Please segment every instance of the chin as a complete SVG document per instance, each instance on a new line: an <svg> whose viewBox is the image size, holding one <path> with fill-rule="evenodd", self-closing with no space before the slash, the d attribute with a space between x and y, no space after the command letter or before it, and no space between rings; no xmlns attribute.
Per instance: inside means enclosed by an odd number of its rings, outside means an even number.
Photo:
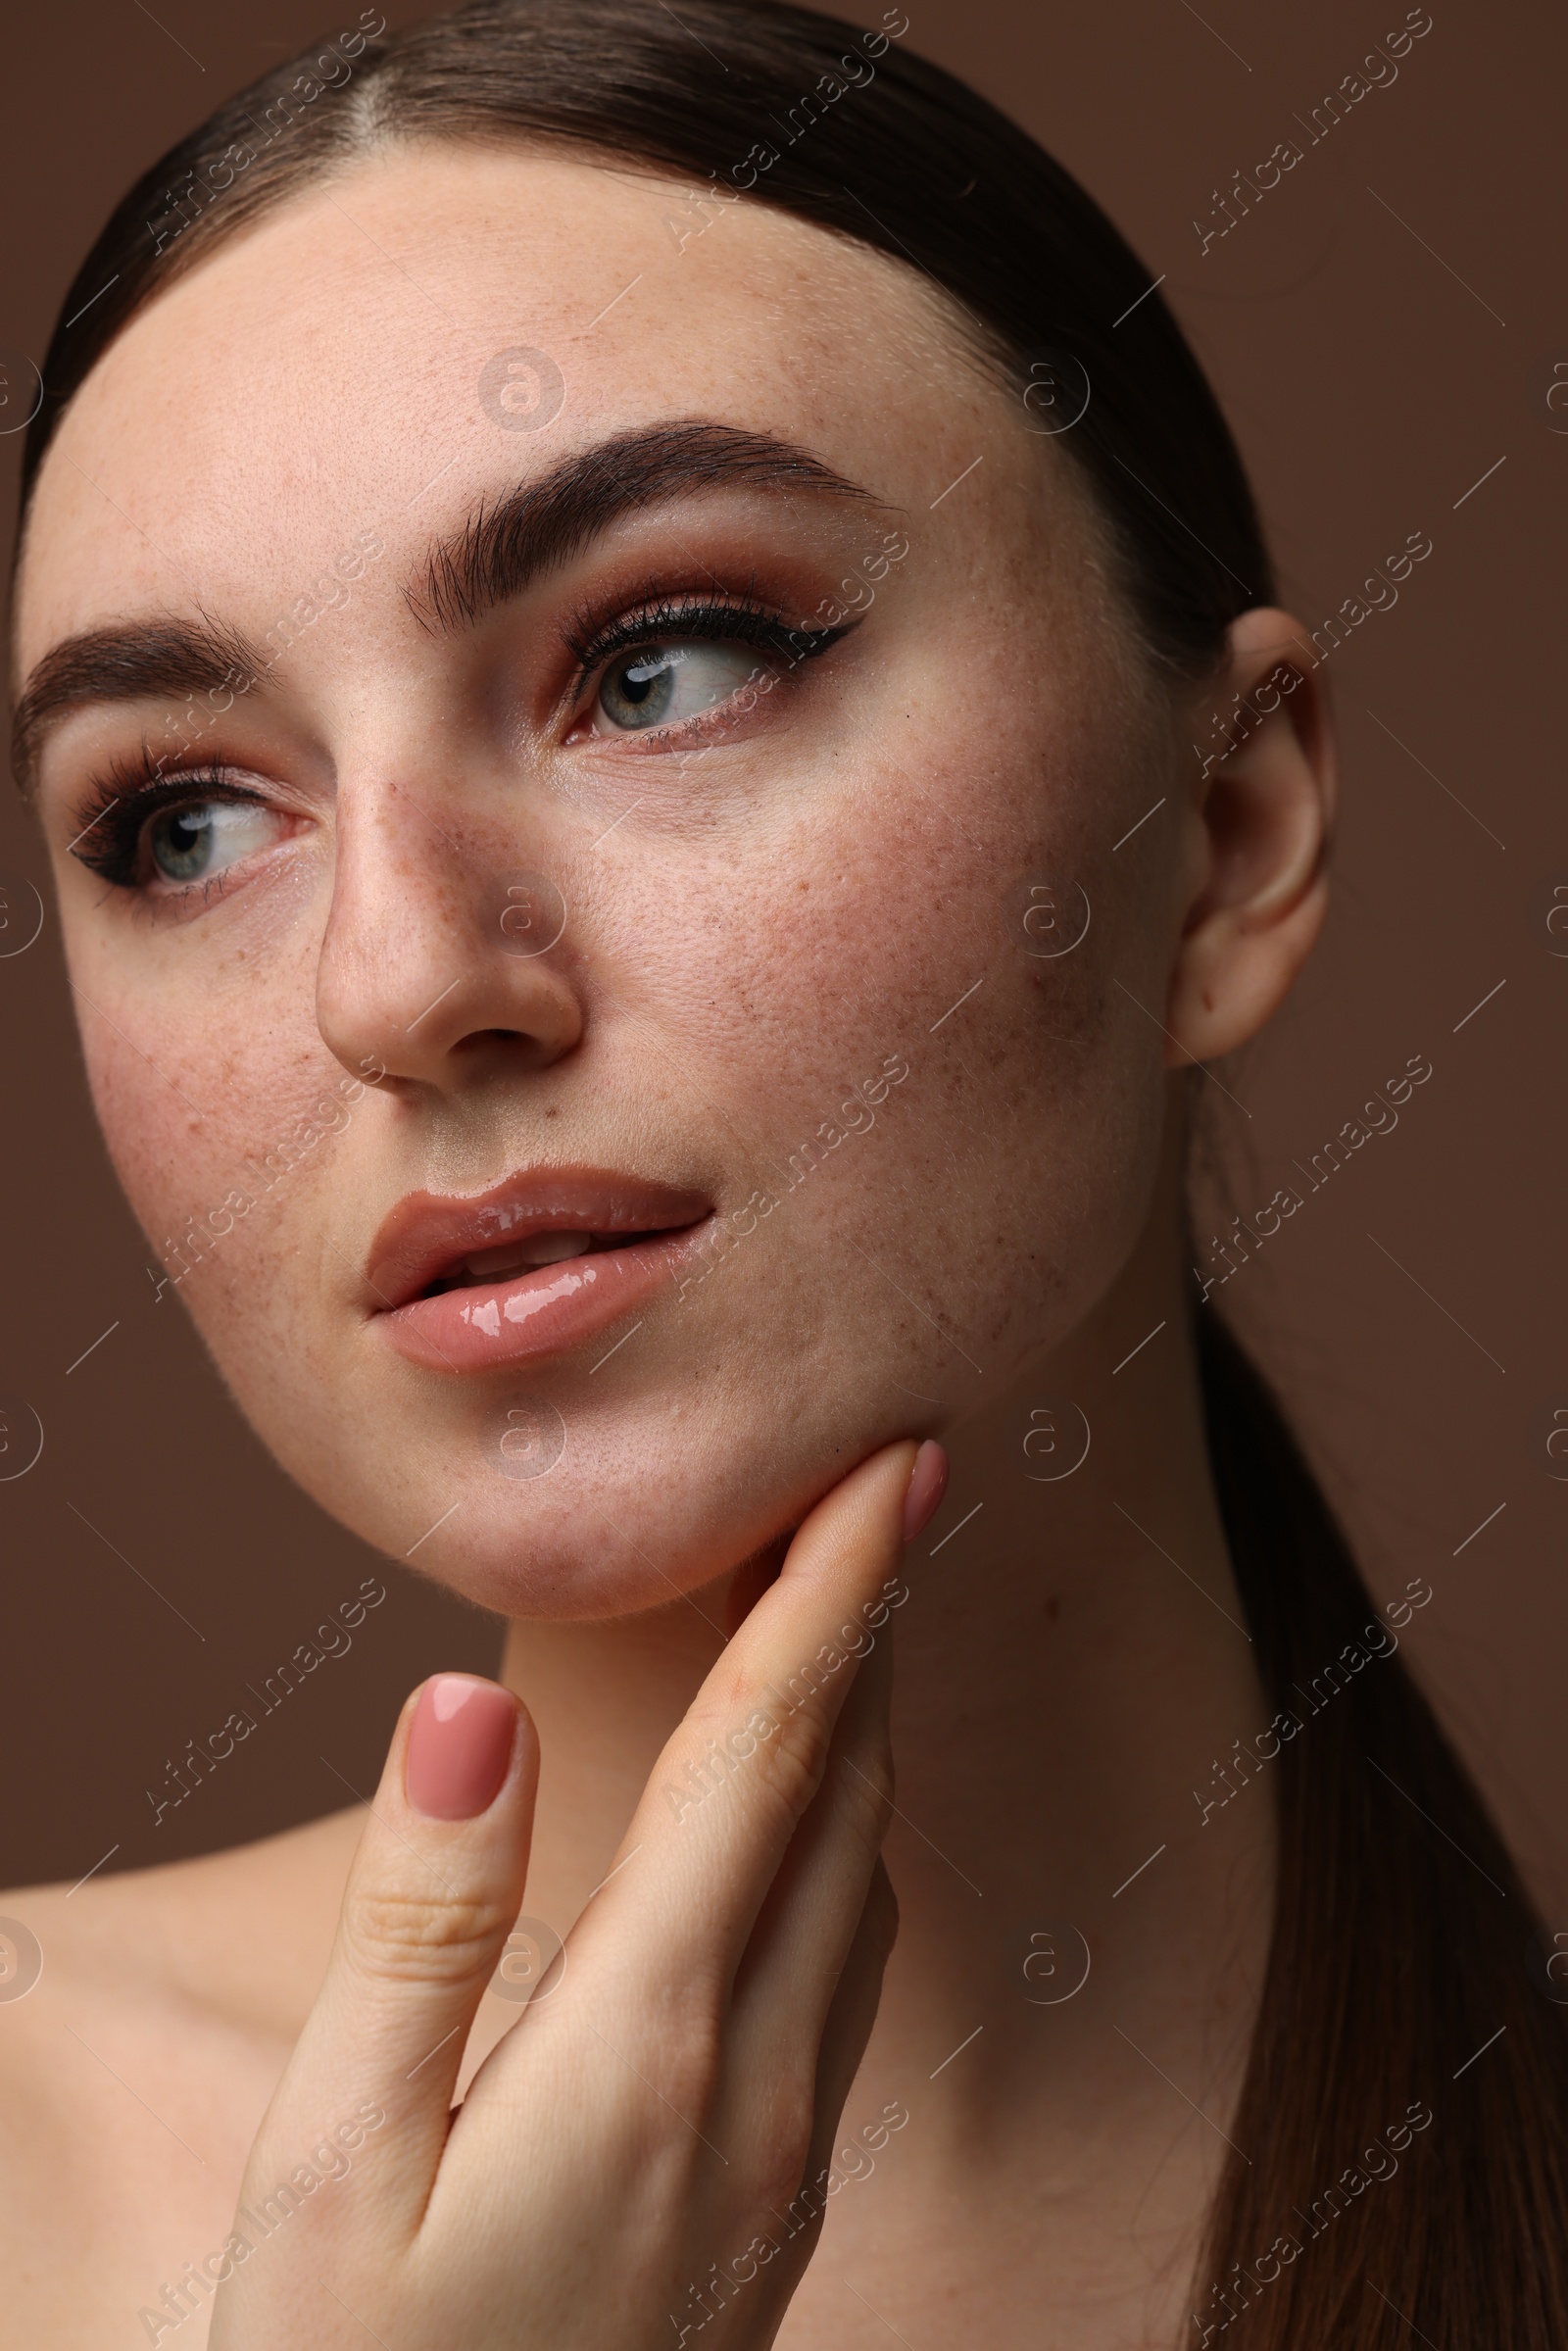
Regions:
<svg viewBox="0 0 1568 2351"><path fill-rule="evenodd" d="M514 1380L484 1388L410 1371L371 1408L302 1413L298 1389L283 1413L276 1395L240 1399L259 1433L286 1469L328 1513L375 1547L480 1607L512 1619L592 1620L636 1614L671 1604L774 1543L854 1462L904 1429L896 1411L881 1425L852 1431L848 1397L822 1396L814 1427L797 1412L782 1439L776 1380L754 1379L749 1398L731 1378L695 1382L689 1363L662 1386L643 1369L638 1391L580 1396L586 1378Z"/></svg>

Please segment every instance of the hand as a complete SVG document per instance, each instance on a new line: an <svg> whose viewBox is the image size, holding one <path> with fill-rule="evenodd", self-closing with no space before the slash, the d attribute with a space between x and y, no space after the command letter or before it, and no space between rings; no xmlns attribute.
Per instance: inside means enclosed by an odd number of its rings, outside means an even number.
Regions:
<svg viewBox="0 0 1568 2351"><path fill-rule="evenodd" d="M814 2243L822 2198L801 2191L826 2170L840 2114L873 2022L897 1913L879 1852L891 1802L889 1612L902 1540L931 1516L946 1473L940 1448L900 1442L866 1460L817 1505L795 1536L782 1569L718 1658L647 1786L612 1875L571 1930L559 1989L527 2006L451 2109L466 2037L522 1904L539 1758L532 1723L512 1692L472 1677L437 1676L405 1704L353 1867L328 1974L251 2153L214 2314L210 2351L673 2351L701 2327L706 2350L758 2351L771 2343Z"/></svg>

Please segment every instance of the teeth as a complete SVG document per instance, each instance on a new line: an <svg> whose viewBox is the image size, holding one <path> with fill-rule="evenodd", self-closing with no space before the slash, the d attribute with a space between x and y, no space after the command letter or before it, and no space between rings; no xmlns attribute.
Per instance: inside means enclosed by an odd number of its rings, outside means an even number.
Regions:
<svg viewBox="0 0 1568 2351"><path fill-rule="evenodd" d="M525 1261L532 1266L542 1266L573 1258L590 1250L592 1235L579 1233L540 1234L526 1247Z"/></svg>
<svg viewBox="0 0 1568 2351"><path fill-rule="evenodd" d="M477 1279L489 1279L533 1269L573 1258L589 1251L592 1236L583 1232L539 1233L525 1241L471 1253L464 1261L465 1272Z"/></svg>

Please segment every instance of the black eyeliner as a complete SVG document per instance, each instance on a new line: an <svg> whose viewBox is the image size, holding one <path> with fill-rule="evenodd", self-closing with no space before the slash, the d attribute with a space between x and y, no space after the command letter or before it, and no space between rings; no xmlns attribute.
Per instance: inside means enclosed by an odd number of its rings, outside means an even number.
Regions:
<svg viewBox="0 0 1568 2351"><path fill-rule="evenodd" d="M563 637L580 666L570 694L576 699L594 671L618 653L674 637L748 644L776 657L792 668L817 657L858 625L858 618L823 628L791 627L782 610L754 600L657 597L625 610L609 622L591 626L581 618L568 625ZM141 840L149 820L171 807L201 802L266 806L264 794L234 784L215 769L190 769L168 774L146 746L135 759L113 761L104 775L92 780L74 813L79 829L68 853L112 888L132 889L141 881Z"/></svg>
<svg viewBox="0 0 1568 2351"><path fill-rule="evenodd" d="M657 640L681 637L749 644L783 658L791 666L819 655L847 633L853 622L820 629L790 627L781 609L748 601L718 601L698 597L683 601L656 597L622 612L609 623L592 628L580 618L564 628L564 639L579 664L571 695L579 696L593 671L618 652L645 647Z"/></svg>
<svg viewBox="0 0 1568 2351"><path fill-rule="evenodd" d="M101 879L115 888L131 889L140 881L140 844L148 820L169 808L184 804L220 802L229 805L266 805L262 794L235 785L214 770L187 770L164 776L146 755L135 760L114 762L104 776L93 781L74 813L81 826L69 853Z"/></svg>

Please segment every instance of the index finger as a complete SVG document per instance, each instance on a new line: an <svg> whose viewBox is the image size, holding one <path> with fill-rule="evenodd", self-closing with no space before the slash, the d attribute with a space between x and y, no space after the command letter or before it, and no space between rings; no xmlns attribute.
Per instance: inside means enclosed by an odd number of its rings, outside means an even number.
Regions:
<svg viewBox="0 0 1568 2351"><path fill-rule="evenodd" d="M920 1446L906 1439L869 1457L815 1506L795 1536L777 1582L762 1595L715 1663L678 1729L666 1743L627 1832L623 1851L642 1847L638 1867L614 1878L576 1934L591 1946L619 1944L632 1914L639 1931L626 1939L645 1955L652 1927L673 1980L732 1979L778 1866L823 1777L833 1731L858 1667L908 1592L897 1570L905 1535L905 1505Z"/></svg>

